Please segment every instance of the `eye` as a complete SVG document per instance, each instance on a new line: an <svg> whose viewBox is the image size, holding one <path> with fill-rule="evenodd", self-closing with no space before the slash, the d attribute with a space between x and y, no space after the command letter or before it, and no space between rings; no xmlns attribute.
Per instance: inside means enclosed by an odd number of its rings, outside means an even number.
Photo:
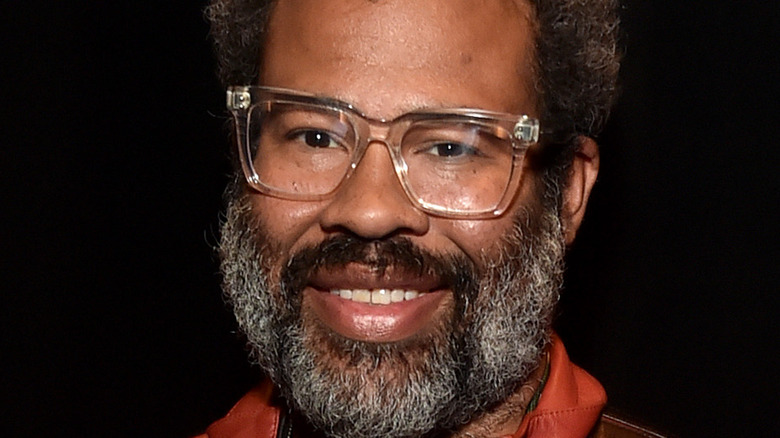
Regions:
<svg viewBox="0 0 780 438"><path fill-rule="evenodd" d="M329 148L338 147L338 142L333 139L331 135L324 131L318 130L306 130L304 131L300 131L294 134L293 137L304 142L307 146L315 148Z"/></svg>
<svg viewBox="0 0 780 438"><path fill-rule="evenodd" d="M472 148L464 144L451 142L447 142L445 143L438 143L433 145L428 149L428 153L437 156L451 158L471 155L475 155L476 151Z"/></svg>

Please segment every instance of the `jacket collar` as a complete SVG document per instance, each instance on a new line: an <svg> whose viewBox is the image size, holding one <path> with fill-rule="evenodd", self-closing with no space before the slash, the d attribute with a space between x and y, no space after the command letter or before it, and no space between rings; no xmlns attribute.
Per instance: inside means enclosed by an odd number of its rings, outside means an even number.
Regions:
<svg viewBox="0 0 780 438"><path fill-rule="evenodd" d="M518 431L510 438L573 437L586 437L598 419L601 411L606 403L606 392L596 379L570 361L562 341L553 333L550 349L550 373L537 407L525 416Z"/></svg>

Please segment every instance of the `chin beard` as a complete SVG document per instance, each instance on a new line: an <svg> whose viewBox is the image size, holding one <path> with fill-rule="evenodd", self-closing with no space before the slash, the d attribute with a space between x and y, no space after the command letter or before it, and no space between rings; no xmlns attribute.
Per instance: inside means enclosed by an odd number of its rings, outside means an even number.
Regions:
<svg viewBox="0 0 780 438"><path fill-rule="evenodd" d="M482 260L480 269L463 256L429 253L405 238L392 238L385 241L368 241L344 234L287 256L255 217L245 196L234 195L229 201L220 246L223 289L250 344L254 358L273 381L293 409L301 414L316 428L333 438L404 437L418 436L456 429L510 397L535 369L550 335L550 324L562 280L564 245L560 222L555 211L520 211L513 228L499 245L499 256ZM442 277L453 290L454 305L424 334L402 342L379 344L350 340L331 331L301 307L301 292L314 267L336 268L350 261L396 269L422 269Z"/></svg>

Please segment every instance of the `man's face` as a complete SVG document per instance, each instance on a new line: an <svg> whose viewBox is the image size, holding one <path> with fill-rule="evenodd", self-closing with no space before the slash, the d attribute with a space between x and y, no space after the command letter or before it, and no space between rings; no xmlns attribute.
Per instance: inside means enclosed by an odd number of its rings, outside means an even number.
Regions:
<svg viewBox="0 0 780 438"><path fill-rule="evenodd" d="M415 208L404 194L385 145L372 143L356 170L333 197L324 201L291 201L238 189L231 200L221 246L226 290L259 361L288 399L316 425L338 436L402 436L419 434L435 427L452 427L509 395L533 370L547 336L549 318L559 288L563 240L556 212L543 209L539 201L537 176L526 165L522 185L508 214L488 220L459 220L434 217ZM374 119L390 119L417 108L466 107L537 116L531 69L533 44L529 5L512 1L431 0L424 2L401 0L370 2L365 0L301 1L280 0L272 15L261 70L260 85L301 90L350 102ZM388 304L369 304L361 300L390 290L404 299Z"/></svg>

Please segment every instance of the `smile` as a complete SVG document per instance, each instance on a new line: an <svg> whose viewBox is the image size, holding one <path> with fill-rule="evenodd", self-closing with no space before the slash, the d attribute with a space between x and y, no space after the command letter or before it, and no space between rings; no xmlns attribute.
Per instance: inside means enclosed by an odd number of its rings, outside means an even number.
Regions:
<svg viewBox="0 0 780 438"><path fill-rule="evenodd" d="M413 300L425 295L425 292L420 292L415 290L395 289L331 289L330 293L338 296L346 300L361 303L367 303L379 305L387 305L393 303L397 303L405 301Z"/></svg>

